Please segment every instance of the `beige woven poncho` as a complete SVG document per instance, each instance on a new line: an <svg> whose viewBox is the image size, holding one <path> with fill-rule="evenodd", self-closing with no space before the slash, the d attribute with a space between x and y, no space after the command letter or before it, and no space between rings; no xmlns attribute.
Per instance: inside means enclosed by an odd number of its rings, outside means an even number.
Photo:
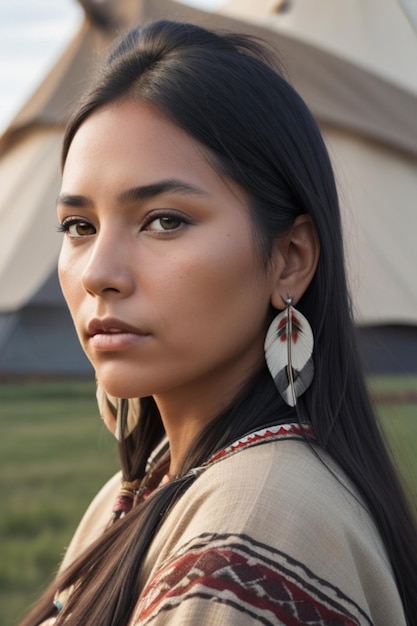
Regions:
<svg viewBox="0 0 417 626"><path fill-rule="evenodd" d="M263 436L255 445L244 442L218 455L169 512L152 543L141 572L141 592L130 626L146 625L205 626L247 626L255 624L296 626L300 624L336 626L405 626L406 622L388 559L376 528L360 499L341 471L329 457L308 445L296 432L298 427L284 426L272 436ZM101 533L108 522L120 483L120 475L116 475L100 492L87 511L69 547L63 563L63 568Z"/></svg>

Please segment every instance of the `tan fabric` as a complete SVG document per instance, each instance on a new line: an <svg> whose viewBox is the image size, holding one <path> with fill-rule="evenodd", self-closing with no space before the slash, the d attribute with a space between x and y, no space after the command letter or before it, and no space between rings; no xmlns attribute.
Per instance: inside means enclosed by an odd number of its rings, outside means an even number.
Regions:
<svg viewBox="0 0 417 626"><path fill-rule="evenodd" d="M108 524L111 518L113 504L120 488L121 480L121 472L110 479L97 495L91 503L83 517L69 545L61 565L61 571L77 558L82 552L100 536Z"/></svg>
<svg viewBox="0 0 417 626"><path fill-rule="evenodd" d="M268 607L275 601L268 586L268 574L273 588L289 594L283 610L297 611L301 604L296 602L298 593L308 611L317 608L321 616L314 624L325 624L326 611L338 616L340 624L348 625L405 626L403 611L387 558L374 524L350 488L341 485L345 480L327 457L324 464L304 442L287 440L270 443L244 450L209 467L196 481L170 512L153 542L142 570L141 584L143 590L130 626L155 625L194 626L307 623L299 613L298 622L288 621L281 614L273 615ZM120 477L116 476L103 490L89 508L68 550L64 566L98 535L107 522Z"/></svg>

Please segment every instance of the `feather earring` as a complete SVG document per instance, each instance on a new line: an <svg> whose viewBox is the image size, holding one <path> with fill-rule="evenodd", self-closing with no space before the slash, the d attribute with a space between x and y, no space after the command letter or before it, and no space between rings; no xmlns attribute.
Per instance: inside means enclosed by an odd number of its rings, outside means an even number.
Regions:
<svg viewBox="0 0 417 626"><path fill-rule="evenodd" d="M292 297L287 297L285 301L286 309L277 315L270 326L265 339L265 354L266 362L278 391L289 406L295 406L299 396L303 394L310 385L314 374L314 367L312 357L314 342L313 334L310 325L304 316L292 306Z"/></svg>

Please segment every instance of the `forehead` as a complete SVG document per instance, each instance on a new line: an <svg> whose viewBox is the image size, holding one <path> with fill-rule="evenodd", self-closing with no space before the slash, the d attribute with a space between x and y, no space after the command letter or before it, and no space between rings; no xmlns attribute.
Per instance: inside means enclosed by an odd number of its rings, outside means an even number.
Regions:
<svg viewBox="0 0 417 626"><path fill-rule="evenodd" d="M91 195L101 192L111 195L117 195L130 188L140 185L151 185L161 180L177 180L198 188L222 202L238 200L246 210L249 205L248 196L240 186L223 174L215 167L212 153L173 122L153 104L136 98L111 104L96 111L84 121L75 134L69 149L63 172L61 192Z"/></svg>
<svg viewBox="0 0 417 626"><path fill-rule="evenodd" d="M102 160L106 157L116 163L122 157L127 160L132 158L132 166L142 154L141 165L143 169L147 162L152 163L159 162L161 167L187 160L203 159L203 148L157 109L148 103L140 101L128 100L105 106L92 113L77 130L70 145L64 169L64 174L70 167L74 168L79 160L88 161Z"/></svg>
<svg viewBox="0 0 417 626"><path fill-rule="evenodd" d="M100 172L103 176L105 172L113 179L117 178L122 181L124 171L126 179L134 175L149 180L160 176L165 178L169 175L176 178L186 175L190 178L203 176L207 184L217 185L221 182L241 195L246 195L238 186L221 174L213 165L213 157L207 149L174 123L155 106L142 100L126 100L106 106L94 112L84 121L75 134L70 146L63 172L64 180L77 178L82 179Z"/></svg>

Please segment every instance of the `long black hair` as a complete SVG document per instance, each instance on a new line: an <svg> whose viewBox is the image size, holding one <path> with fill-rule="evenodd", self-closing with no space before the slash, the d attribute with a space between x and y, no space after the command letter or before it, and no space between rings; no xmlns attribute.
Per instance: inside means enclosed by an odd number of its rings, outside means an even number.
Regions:
<svg viewBox="0 0 417 626"><path fill-rule="evenodd" d="M417 540L416 527L382 439L366 389L358 355L345 272L340 214L333 172L321 134L308 108L277 67L272 54L258 40L231 33L216 33L191 24L160 21L132 31L119 44L71 118L64 140L63 163L78 127L96 110L117 100L137 98L150 102L207 149L212 165L246 191L254 226L254 235L266 265L270 260L275 239L288 230L299 214L310 214L320 241L320 258L315 276L297 306L310 322L315 338L315 378L303 397L301 411L310 418L319 445L337 461L357 488L376 523L390 559L409 624L417 624ZM183 475L118 522L54 583L22 626L33 626L52 614L51 604L54 591L84 580L70 596L65 624L127 624L138 595L138 574L142 558L158 526L161 515L181 495L191 481L187 470L205 461L215 449L247 431L288 415L264 366L225 411L207 426L190 450L181 470ZM147 456L163 434L160 416L152 398L145 398L138 426L120 448L125 479L132 480L143 474Z"/></svg>

